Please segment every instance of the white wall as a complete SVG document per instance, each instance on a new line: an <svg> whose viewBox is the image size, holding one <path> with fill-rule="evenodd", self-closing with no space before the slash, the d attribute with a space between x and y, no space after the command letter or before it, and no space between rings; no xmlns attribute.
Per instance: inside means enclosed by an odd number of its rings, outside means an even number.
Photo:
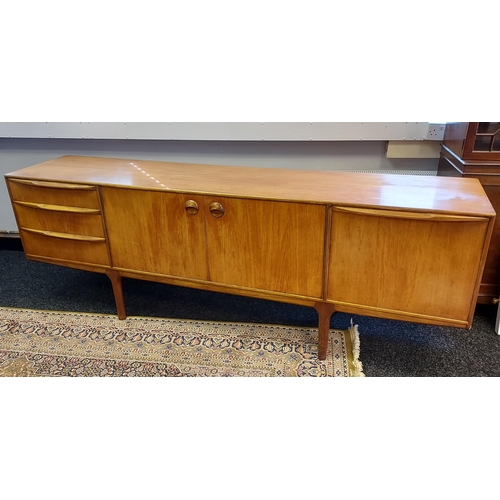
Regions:
<svg viewBox="0 0 500 500"><path fill-rule="evenodd" d="M389 159L385 157L386 141L302 141L298 142L278 141L172 141L150 140L64 139L28 139L0 138L0 175L66 154L185 162L242 166L257 166L273 168L309 169L318 170L398 170L437 171L438 159ZM0 231L18 231L4 181L0 182Z"/></svg>

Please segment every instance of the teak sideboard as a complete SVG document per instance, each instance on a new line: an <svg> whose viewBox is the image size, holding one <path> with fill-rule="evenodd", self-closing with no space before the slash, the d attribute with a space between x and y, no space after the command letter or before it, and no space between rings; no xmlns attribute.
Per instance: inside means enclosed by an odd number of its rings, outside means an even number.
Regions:
<svg viewBox="0 0 500 500"><path fill-rule="evenodd" d="M314 307L319 317L318 355L321 360L326 358L331 315L336 311L415 322L466 328L471 327L478 290L496 214L478 180L474 179L237 167L71 156L65 156L5 175L26 256L30 259L106 274L111 280L119 318L126 318L121 279L128 277L292 303Z"/></svg>

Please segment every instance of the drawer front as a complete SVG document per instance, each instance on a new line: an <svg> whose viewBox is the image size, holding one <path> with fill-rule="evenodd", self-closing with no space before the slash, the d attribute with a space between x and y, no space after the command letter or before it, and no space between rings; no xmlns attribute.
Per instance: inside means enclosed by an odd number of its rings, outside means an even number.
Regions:
<svg viewBox="0 0 500 500"><path fill-rule="evenodd" d="M104 237L104 232L102 218L99 212L80 213L71 211L66 211L54 209L55 205L50 205L50 209L36 207L28 205L23 202L14 202L13 204L17 219L20 228L27 228L80 235Z"/></svg>
<svg viewBox="0 0 500 500"><path fill-rule="evenodd" d="M24 248L27 255L36 255L36 256L53 258L66 261L93 264L109 266L109 259L106 244L103 238L85 237L83 236L79 238L88 238L88 240L76 239L78 236L57 233L49 235L33 230L20 230Z"/></svg>
<svg viewBox="0 0 500 500"><path fill-rule="evenodd" d="M8 182L11 195L13 201L21 201L52 205L59 205L71 207L80 207L94 209L100 209L96 186L92 186L49 182L9 179Z"/></svg>
<svg viewBox="0 0 500 500"><path fill-rule="evenodd" d="M21 179L8 179L9 188L24 248L27 255L51 258L70 262L109 266L110 264L97 188L95 186L42 181L33 181Z"/></svg>

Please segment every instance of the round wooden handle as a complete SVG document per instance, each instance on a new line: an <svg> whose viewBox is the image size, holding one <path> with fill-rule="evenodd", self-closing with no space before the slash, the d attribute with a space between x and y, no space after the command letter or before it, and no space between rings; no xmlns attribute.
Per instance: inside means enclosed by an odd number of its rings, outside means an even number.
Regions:
<svg viewBox="0 0 500 500"><path fill-rule="evenodd" d="M217 202L212 202L214 203L211 203L209 208L211 215L217 218L223 217L225 210L223 206L223 205Z"/></svg>
<svg viewBox="0 0 500 500"><path fill-rule="evenodd" d="M185 208L186 212L192 215L196 215L198 213L199 209L198 203L196 201L192 200L188 200L185 204Z"/></svg>

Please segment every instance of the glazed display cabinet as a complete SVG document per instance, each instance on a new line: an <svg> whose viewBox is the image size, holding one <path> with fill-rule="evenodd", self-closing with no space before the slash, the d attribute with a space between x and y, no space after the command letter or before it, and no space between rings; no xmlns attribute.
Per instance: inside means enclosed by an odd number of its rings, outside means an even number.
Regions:
<svg viewBox="0 0 500 500"><path fill-rule="evenodd" d="M500 122L458 122L446 124L445 133L441 151L438 169L438 176L445 176L471 178L475 178L480 181L496 212L500 212ZM498 299L500 295L500 220L496 220L478 296L478 302L488 304L498 303Z"/></svg>

